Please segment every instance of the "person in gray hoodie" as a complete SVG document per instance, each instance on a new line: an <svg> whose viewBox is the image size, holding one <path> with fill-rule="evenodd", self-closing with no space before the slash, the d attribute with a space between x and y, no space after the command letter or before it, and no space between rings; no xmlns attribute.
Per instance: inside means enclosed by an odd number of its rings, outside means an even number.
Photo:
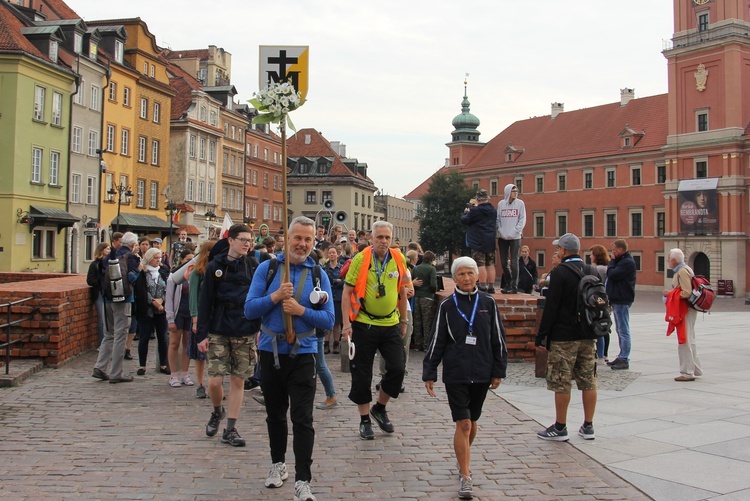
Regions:
<svg viewBox="0 0 750 501"><path fill-rule="evenodd" d="M513 184L507 184L504 190L504 199L498 202L497 219L498 244L500 255L500 260L503 270L503 282L507 284L501 292L505 294L516 294L518 290L518 263L522 234L526 221L525 203L518 198L518 187Z"/></svg>

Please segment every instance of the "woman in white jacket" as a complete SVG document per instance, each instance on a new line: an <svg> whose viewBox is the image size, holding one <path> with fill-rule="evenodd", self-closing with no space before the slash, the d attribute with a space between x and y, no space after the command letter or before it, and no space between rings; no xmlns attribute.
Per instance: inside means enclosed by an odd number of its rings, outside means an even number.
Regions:
<svg viewBox="0 0 750 501"><path fill-rule="evenodd" d="M193 253L184 249L179 256L180 261L174 272L170 275L166 285L166 313L168 325L169 337L168 359L171 372L169 383L172 387L191 386L195 385L188 374L190 360L189 360L186 349L188 342L188 337L192 323L189 305L189 281L183 281L178 285L173 280L175 273L179 274L185 271L179 267L193 258ZM184 348L180 354L180 342Z"/></svg>

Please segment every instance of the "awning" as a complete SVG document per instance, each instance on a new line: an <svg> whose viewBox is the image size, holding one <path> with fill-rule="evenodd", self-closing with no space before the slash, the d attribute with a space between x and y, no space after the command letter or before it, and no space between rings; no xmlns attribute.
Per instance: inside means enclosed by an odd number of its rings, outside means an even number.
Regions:
<svg viewBox="0 0 750 501"><path fill-rule="evenodd" d="M156 233L169 232L170 228L175 229L178 225L172 224L171 227L169 222L157 216L137 214L121 213L119 216L119 229L116 231L130 231L136 233ZM118 217L115 217L110 224L111 229L118 229Z"/></svg>
<svg viewBox="0 0 750 501"><path fill-rule="evenodd" d="M29 229L31 233L36 226L56 226L58 233L65 227L71 227L76 223L80 221L80 218L76 217L64 210L52 207L36 206L31 205L29 215L32 219Z"/></svg>

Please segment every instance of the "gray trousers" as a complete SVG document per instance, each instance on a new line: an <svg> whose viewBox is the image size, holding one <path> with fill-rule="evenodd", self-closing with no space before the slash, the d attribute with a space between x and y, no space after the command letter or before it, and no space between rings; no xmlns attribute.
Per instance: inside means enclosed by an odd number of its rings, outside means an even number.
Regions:
<svg viewBox="0 0 750 501"><path fill-rule="evenodd" d="M99 348L99 352L95 368L99 369L108 374L111 379L122 378L122 373L125 350L125 344L130 322L131 307L131 303L127 302L116 303L108 302L104 302L105 318L105 327L104 338L101 343ZM108 365L110 366L107 372Z"/></svg>
<svg viewBox="0 0 750 501"><path fill-rule="evenodd" d="M518 285L519 261L519 255L521 244L521 239L511 240L505 240L499 237L498 244L501 264L503 271L503 275L511 281L506 286L513 289L517 289ZM508 261L510 258L510 269L508 266Z"/></svg>
<svg viewBox="0 0 750 501"><path fill-rule="evenodd" d="M681 375L688 376L701 376L703 373L698 355L695 339L695 324L698 312L690 307L684 320L686 327L687 342L684 344L678 344L678 354L680 370Z"/></svg>

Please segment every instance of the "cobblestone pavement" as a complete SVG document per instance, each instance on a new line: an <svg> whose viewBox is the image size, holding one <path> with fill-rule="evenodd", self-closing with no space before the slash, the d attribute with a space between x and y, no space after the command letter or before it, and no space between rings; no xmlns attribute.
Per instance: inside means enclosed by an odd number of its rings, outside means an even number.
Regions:
<svg viewBox="0 0 750 501"><path fill-rule="evenodd" d="M289 446L290 479L281 489L269 490L262 485L270 465L264 409L246 394L245 403L237 427L247 442L246 448L232 448L204 435L204 427L211 411L208 400L195 400L195 388L167 386L167 376L150 373L129 384L110 385L90 377L96 353L87 353L58 370L45 369L26 380L22 386L0 390L0 498L17 500L62 499L256 500L293 498L293 455ZM356 407L348 401L349 375L339 371L338 356L328 356L342 405L328 411L315 410L316 441L313 469L313 488L318 500L381 499L421 500L430 499L455 499L458 485L452 448L453 425L441 383L437 400L428 397L421 382L421 355L412 351L406 393L388 407L397 432L389 436L377 431L374 442L358 439ZM540 425L490 392L471 454L476 499L556 500L561 499L650 499L644 494L569 444L541 441L535 435ZM322 385L318 384L318 401L323 400ZM125 369L136 370L135 362L129 362ZM570 441L582 441L575 435Z"/></svg>

